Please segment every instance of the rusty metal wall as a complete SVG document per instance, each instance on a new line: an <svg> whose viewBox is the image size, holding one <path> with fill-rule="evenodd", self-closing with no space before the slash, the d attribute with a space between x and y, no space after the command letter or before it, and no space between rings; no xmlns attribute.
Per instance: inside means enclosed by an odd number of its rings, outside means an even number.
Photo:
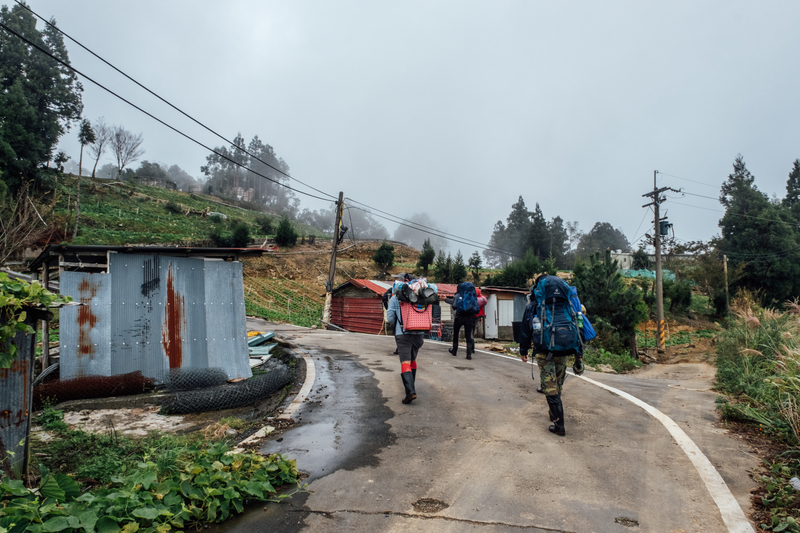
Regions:
<svg viewBox="0 0 800 533"><path fill-rule="evenodd" d="M186 367L206 368L208 364L204 304L204 263L202 259L133 254L110 254L109 262L112 281L111 324L112 375L141 370L144 376L154 378L159 382L165 381L170 369Z"/></svg>
<svg viewBox="0 0 800 533"><path fill-rule="evenodd" d="M206 330L208 357L208 366L222 368L227 372L230 379L252 377L252 371L249 364L242 264L238 262L230 262L215 260L205 260L205 294Z"/></svg>
<svg viewBox="0 0 800 533"><path fill-rule="evenodd" d="M16 479L20 479L23 475L28 454L28 440L32 402L33 363L35 352L36 334L30 335L20 332L12 340L20 350L9 369L0 369L0 467ZM27 323L35 328L37 322L29 313ZM5 323L4 314L0 312L0 324Z"/></svg>
<svg viewBox="0 0 800 533"><path fill-rule="evenodd" d="M71 296L74 301L84 304L80 306L67 306L60 311L60 375L62 379L72 379L87 376L112 376L111 351L111 277L107 274L96 274L76 272L64 272L61 277L60 294Z"/></svg>
<svg viewBox="0 0 800 533"><path fill-rule="evenodd" d="M225 370L230 378L251 377L246 334L242 265L238 262L208 261L201 258L174 257L154 255L111 253L109 259L109 274L64 273L61 292L87 305L64 309L61 321L61 353L62 377L70 378L94 375L109 376L138 371L160 383L167 381L170 369L219 367Z"/></svg>

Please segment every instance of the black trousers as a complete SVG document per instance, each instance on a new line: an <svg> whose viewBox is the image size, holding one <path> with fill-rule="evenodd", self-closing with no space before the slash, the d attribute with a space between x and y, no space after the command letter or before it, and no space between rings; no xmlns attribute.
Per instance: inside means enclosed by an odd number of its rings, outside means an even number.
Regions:
<svg viewBox="0 0 800 533"><path fill-rule="evenodd" d="M424 335L416 334L395 335L399 354L399 358L401 363L401 373L405 372L409 372L416 369L416 361L418 353L424 342Z"/></svg>
<svg viewBox="0 0 800 533"><path fill-rule="evenodd" d="M456 352L458 348L458 342L460 330L462 326L464 327L466 340L467 354L471 354L474 353L474 340L475 318L476 317L468 315L466 316L460 315L455 318L453 332L453 352Z"/></svg>

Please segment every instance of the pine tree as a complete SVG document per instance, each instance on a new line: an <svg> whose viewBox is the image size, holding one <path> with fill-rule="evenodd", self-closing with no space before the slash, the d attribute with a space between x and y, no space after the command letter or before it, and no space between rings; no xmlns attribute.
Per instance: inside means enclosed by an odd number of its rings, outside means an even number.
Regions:
<svg viewBox="0 0 800 533"><path fill-rule="evenodd" d="M440 250L437 255L433 266L435 279L439 283L450 283L450 269L452 262L449 256L445 256L443 250Z"/></svg>
<svg viewBox="0 0 800 533"><path fill-rule="evenodd" d="M385 242L374 252L372 259L384 272L392 266L395 258L394 251L394 246Z"/></svg>
<svg viewBox="0 0 800 533"><path fill-rule="evenodd" d="M462 254L459 249L452 264L450 277L453 284L458 284L464 281L467 277L468 272L466 267L464 261Z"/></svg>
<svg viewBox="0 0 800 533"><path fill-rule="evenodd" d="M573 272L573 284L577 288L579 297L587 310L587 314L598 332L598 339L604 349L617 353L627 347L633 357L637 356L635 337L637 325L647 318L647 308L638 289L626 286L619 270L617 260L612 260L610 250L606 250L604 261L600 261L600 254L596 253L589 258L589 263L578 263Z"/></svg>
<svg viewBox="0 0 800 533"><path fill-rule="evenodd" d="M430 238L426 238L424 242L422 247L422 251L420 255L417 263L417 267L423 269L423 276L427 277L428 273L429 266L435 261L436 253L430 242Z"/></svg>
<svg viewBox="0 0 800 533"><path fill-rule="evenodd" d="M475 250L468 261L468 267L471 272L473 277L473 281L476 285L480 284L480 273L482 262L480 254Z"/></svg>
<svg viewBox="0 0 800 533"><path fill-rule="evenodd" d="M735 285L754 291L759 291L762 296L762 304L770 305L780 304L793 297L800 295L800 236L797 230L797 222L790 208L781 203L773 202L755 186L753 175L748 171L741 155L734 161L734 171L722 186L720 201L727 209L719 224L722 231L721 250L733 265L744 264L742 276Z"/></svg>
<svg viewBox="0 0 800 533"><path fill-rule="evenodd" d="M92 144L97 140L89 119L83 119L80 124L78 135L80 146L79 171L76 199L75 224L72 237L73 241L77 235L80 212L80 197L82 177L82 166L83 150L86 145Z"/></svg>

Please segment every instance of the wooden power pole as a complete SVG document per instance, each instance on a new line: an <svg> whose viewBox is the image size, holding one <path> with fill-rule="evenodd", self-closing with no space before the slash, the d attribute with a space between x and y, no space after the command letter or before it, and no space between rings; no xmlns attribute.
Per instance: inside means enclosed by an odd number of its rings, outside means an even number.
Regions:
<svg viewBox="0 0 800 533"><path fill-rule="evenodd" d="M643 207L653 206L654 212L654 226L655 234L654 238L656 269L656 288L657 334L656 341L658 353L665 353L665 334L666 330L665 325L663 297L663 281L661 252L660 203L666 200L662 193L669 190L676 192L680 192L668 187L658 188L656 183L658 171L654 171L654 190L642 196L654 199L651 203L643 205Z"/></svg>
<svg viewBox="0 0 800 533"><path fill-rule="evenodd" d="M326 326L330 323L331 315L332 295L336 266L336 259L342 215L343 203L343 192L340 192L336 206L336 219L335 223L331 259L328 280L326 284L326 297L323 312L322 322Z"/></svg>

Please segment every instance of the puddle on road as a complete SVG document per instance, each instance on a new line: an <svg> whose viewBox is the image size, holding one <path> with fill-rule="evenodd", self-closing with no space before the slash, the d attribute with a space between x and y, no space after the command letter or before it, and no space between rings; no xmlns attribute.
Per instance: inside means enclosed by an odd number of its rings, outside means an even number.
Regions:
<svg viewBox="0 0 800 533"><path fill-rule="evenodd" d="M298 469L309 474L309 482L329 474L340 468L350 470L363 466L378 464L377 454L385 445L391 445L394 439L386 422L392 415L370 370L384 370L380 368L369 369L355 360L352 353L336 350L305 349L313 359L316 369L316 380L307 401L295 415L296 425L282 435L283 441L279 442L272 440L265 442L260 453L280 453L297 460Z"/></svg>

